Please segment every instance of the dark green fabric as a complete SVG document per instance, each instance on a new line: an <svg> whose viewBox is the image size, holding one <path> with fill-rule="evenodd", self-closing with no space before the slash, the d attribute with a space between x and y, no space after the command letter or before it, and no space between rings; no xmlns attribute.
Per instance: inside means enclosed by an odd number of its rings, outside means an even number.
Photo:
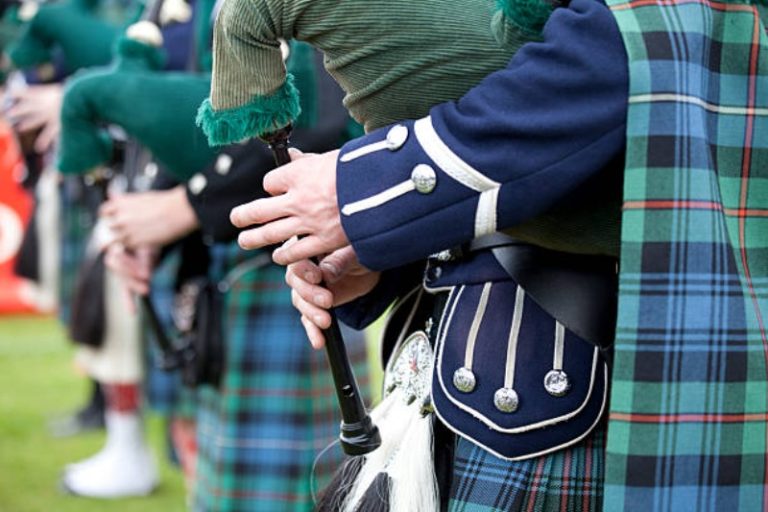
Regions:
<svg viewBox="0 0 768 512"><path fill-rule="evenodd" d="M274 92L284 83L286 71L281 59L278 38L292 38L308 42L324 52L326 68L348 94L343 102L355 119L363 124L368 131L403 119L414 119L426 115L430 106L444 101L455 100L492 71L503 68L519 45L536 37L528 29L505 39L511 43L501 48L491 33L491 21L496 7L491 0L350 0L342 2L335 0L227 0L219 13L214 34L214 66L211 105L213 111L236 115L238 109ZM214 124L205 124L206 132L216 132Z"/></svg>
<svg viewBox="0 0 768 512"><path fill-rule="evenodd" d="M155 71L161 62L156 50L134 41L123 40L119 46L121 52L111 66L82 73L67 85L62 108L62 134L57 166L63 173L84 173L101 164L108 162L111 156L111 142L103 126L109 124L118 125L150 151L158 161L183 181L212 161L216 153L208 145L204 135L194 124L195 112L199 104L206 96L210 87L210 77L203 75L184 73L162 73Z"/></svg>
<svg viewBox="0 0 768 512"><path fill-rule="evenodd" d="M20 38L8 47L8 55L15 66L24 69L46 63L51 61L51 52L56 46L62 49L69 70L73 71L81 68L108 64L111 59L113 43L119 35L121 28L115 24L104 21L97 15L94 3L82 3L76 0L69 0L64 2L41 5L37 13L23 29Z"/></svg>
<svg viewBox="0 0 768 512"><path fill-rule="evenodd" d="M24 23L18 16L18 6L11 6L6 9L0 21L0 49L4 49L7 45L16 40L20 36Z"/></svg>
<svg viewBox="0 0 768 512"><path fill-rule="evenodd" d="M217 0L197 0L198 4L196 8L195 29L195 49L197 61L196 64L199 71L206 72L211 72L213 59L212 52L212 31L211 14Z"/></svg>
<svg viewBox="0 0 768 512"><path fill-rule="evenodd" d="M497 0L497 7L503 16L505 23L517 28L524 33L528 33L535 36L540 32L552 11L552 6L550 3L537 0Z"/></svg>
<svg viewBox="0 0 768 512"><path fill-rule="evenodd" d="M288 72L293 76L297 87L302 92L299 96L301 113L295 122L295 126L312 127L318 122L318 105L316 68L314 63L315 51L310 45L293 40L290 45L290 54L286 64Z"/></svg>

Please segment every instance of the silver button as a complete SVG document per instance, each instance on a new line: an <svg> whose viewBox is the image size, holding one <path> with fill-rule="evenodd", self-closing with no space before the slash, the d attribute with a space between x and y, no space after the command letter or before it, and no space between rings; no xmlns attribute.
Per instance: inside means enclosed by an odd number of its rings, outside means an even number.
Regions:
<svg viewBox="0 0 768 512"><path fill-rule="evenodd" d="M230 155L222 153L218 157L215 164L215 171L220 175L224 176L228 174L232 164L233 159Z"/></svg>
<svg viewBox="0 0 768 512"><path fill-rule="evenodd" d="M436 174L433 168L425 164L420 164L413 168L411 175L411 180L414 184L417 191L422 194L427 194L433 191L436 185Z"/></svg>
<svg viewBox="0 0 768 512"><path fill-rule="evenodd" d="M519 404L519 399L517 393L511 388L506 388L504 387L497 390L494 395L494 404L499 411L509 413L516 411Z"/></svg>
<svg viewBox="0 0 768 512"><path fill-rule="evenodd" d="M449 262L455 259L452 249L447 249L436 253L430 256L430 258L433 258L441 262Z"/></svg>
<svg viewBox="0 0 768 512"><path fill-rule="evenodd" d="M198 195L204 190L207 185L207 180L204 175L198 173L193 176L188 182L188 187L192 194Z"/></svg>
<svg viewBox="0 0 768 512"><path fill-rule="evenodd" d="M146 165L144 169L144 173L147 177L151 178L155 178L158 174L159 170L157 163L151 161L146 164Z"/></svg>
<svg viewBox="0 0 768 512"><path fill-rule="evenodd" d="M476 379L473 373L469 368L461 367L454 372L453 377L453 384L460 392L467 393L473 391L476 385Z"/></svg>
<svg viewBox="0 0 768 512"><path fill-rule="evenodd" d="M390 151L394 151L398 149L403 146L407 139L409 134L408 128L403 125L396 125L390 129L387 133L386 138L386 146Z"/></svg>
<svg viewBox="0 0 768 512"><path fill-rule="evenodd" d="M562 370L555 370L553 369L546 374L544 380L544 387L549 394L556 397L564 396L569 390L571 385L567 374Z"/></svg>
<svg viewBox="0 0 768 512"><path fill-rule="evenodd" d="M20 21L27 22L31 20L35 17L39 10L40 3L34 1L26 1L22 2L17 12L17 16Z"/></svg>

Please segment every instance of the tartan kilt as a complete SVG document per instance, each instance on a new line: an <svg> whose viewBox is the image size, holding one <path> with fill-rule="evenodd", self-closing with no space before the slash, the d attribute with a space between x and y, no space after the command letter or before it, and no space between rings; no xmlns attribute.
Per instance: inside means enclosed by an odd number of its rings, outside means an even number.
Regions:
<svg viewBox="0 0 768 512"><path fill-rule="evenodd" d="M159 368L160 358L162 353L157 344L154 334L144 320L142 327L142 333L144 352L145 371L143 383L143 393L148 406L153 412L166 416L180 416L189 417L194 415L195 392L183 385L179 370L167 371ZM153 304L166 332L171 336L175 331L172 315L175 293L174 286L180 261L179 253L175 251L166 256L159 266L153 272L151 291Z"/></svg>
<svg viewBox="0 0 768 512"><path fill-rule="evenodd" d="M605 456L605 426L599 426L583 441L566 449L542 456L521 461L507 461L499 458L466 439L460 438L456 447L452 482L448 511L453 512L518 512L586 512L602 510L604 464Z"/></svg>
<svg viewBox="0 0 768 512"><path fill-rule="evenodd" d="M234 282L224 302L224 329L226 348L226 369L220 390L206 386L200 389L197 415L198 455L194 505L195 511L307 511L313 508L313 494L326 485L342 458L338 445L324 454L315 465L319 453L338 438L340 417L334 388L324 352L312 350L284 282L284 268L271 264L249 271ZM364 393L367 389L366 349L362 334L347 331L345 340L352 363ZM214 251L214 267L231 268L245 255L233 244Z"/></svg>
<svg viewBox="0 0 768 512"><path fill-rule="evenodd" d="M66 325L70 322L70 307L79 270L91 231L95 223L95 216L85 200L84 188L79 177L65 177L60 186L60 226L59 231L60 257L58 311L59 320Z"/></svg>

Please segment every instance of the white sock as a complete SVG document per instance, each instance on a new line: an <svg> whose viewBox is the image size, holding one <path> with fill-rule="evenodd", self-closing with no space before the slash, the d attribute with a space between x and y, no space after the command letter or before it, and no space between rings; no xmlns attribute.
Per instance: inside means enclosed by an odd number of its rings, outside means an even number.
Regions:
<svg viewBox="0 0 768 512"><path fill-rule="evenodd" d="M101 498L114 498L126 496L136 496L149 494L157 484L158 480L156 463L144 439L142 422L139 413L121 413L109 411L106 416L107 440L104 448L97 454L81 463L69 466L63 478L63 485L69 491L79 495Z"/></svg>

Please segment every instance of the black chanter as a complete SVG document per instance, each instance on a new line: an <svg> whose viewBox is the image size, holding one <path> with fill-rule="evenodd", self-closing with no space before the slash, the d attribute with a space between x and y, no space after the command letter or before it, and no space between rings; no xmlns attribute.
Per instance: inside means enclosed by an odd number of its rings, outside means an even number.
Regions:
<svg viewBox="0 0 768 512"><path fill-rule="evenodd" d="M364 405L350 364L337 319L331 309L331 326L323 331L326 342L326 352L333 377L342 416L340 436L340 443L346 455L363 455L371 452L379 447L381 443L381 437L378 429L371 419ZM289 163L291 159L288 150L291 124L276 131L261 135L262 139L269 144L278 166Z"/></svg>

